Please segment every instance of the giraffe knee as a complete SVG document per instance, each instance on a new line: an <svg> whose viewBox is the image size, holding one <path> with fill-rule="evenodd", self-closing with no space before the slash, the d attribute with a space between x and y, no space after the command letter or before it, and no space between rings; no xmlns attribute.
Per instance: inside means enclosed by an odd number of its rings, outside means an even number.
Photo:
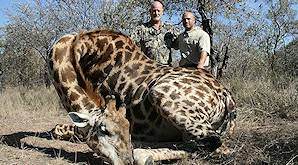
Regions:
<svg viewBox="0 0 298 165"><path fill-rule="evenodd" d="M51 133L53 138L55 139L64 140L68 140L75 134L74 129L75 131L74 125L64 124L58 124L50 131Z"/></svg>

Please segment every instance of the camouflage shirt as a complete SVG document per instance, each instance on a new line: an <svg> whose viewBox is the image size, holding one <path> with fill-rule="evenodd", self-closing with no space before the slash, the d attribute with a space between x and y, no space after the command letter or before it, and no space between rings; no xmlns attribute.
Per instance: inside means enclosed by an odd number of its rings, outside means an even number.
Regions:
<svg viewBox="0 0 298 165"><path fill-rule="evenodd" d="M173 26L168 24L162 24L160 30L156 30L152 25L150 22L148 22L143 24L136 27L131 35L131 37L146 55L150 58L162 64L170 64L172 61L172 51L171 46L173 38L172 32L175 30Z"/></svg>

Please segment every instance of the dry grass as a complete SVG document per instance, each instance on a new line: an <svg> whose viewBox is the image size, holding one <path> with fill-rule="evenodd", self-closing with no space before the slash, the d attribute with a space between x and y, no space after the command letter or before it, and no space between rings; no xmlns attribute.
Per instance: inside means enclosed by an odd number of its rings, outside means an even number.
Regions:
<svg viewBox="0 0 298 165"><path fill-rule="evenodd" d="M238 105L237 104L238 118L238 130L235 141L230 145L234 146L236 152L231 162L238 164L298 164L298 148L297 150L298 141L298 79L288 82L284 85L280 86L280 81L276 81L273 83L269 81L245 81L241 79L229 79L229 85L233 92Z"/></svg>
<svg viewBox="0 0 298 165"><path fill-rule="evenodd" d="M86 145L78 145L67 142L63 142L51 140L51 138L47 131L54 127L58 123L67 123L68 121L65 111L60 108L57 95L53 89L37 88L39 89L12 88L14 89L8 89L3 93L1 94L0 103L1 104L0 111L0 119L1 117L0 126L0 164L62 164L72 164L75 162L80 162L79 158L80 156L84 163L89 161L85 158L92 156L92 154Z"/></svg>
<svg viewBox="0 0 298 165"><path fill-rule="evenodd" d="M297 120L298 114L297 109L298 105L297 82L293 81L289 85L277 88L271 82L259 82L257 81L245 82L238 79L234 79L225 84L232 90L237 101L238 105L237 112L238 129L234 138L229 140L229 145L233 152L227 156L220 156L201 150L192 154L191 158L185 160L174 162L163 162L161 163L185 165L192 164L285 164L290 165L298 163L298 152L297 148L298 140L298 125ZM50 130L57 123L65 123L69 122L66 112L60 106L56 92L52 89L40 88L35 89L15 88L6 90L1 94L0 103L0 126L0 164L95 164L93 163L104 164L101 160L95 157L88 147L84 144L77 144L66 142L51 140L46 131Z"/></svg>

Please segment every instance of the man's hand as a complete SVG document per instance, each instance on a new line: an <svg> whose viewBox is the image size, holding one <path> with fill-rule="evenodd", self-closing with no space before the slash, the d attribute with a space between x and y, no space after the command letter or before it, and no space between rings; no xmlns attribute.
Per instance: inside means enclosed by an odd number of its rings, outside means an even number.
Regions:
<svg viewBox="0 0 298 165"><path fill-rule="evenodd" d="M197 67L199 69L204 69L204 64L199 63Z"/></svg>

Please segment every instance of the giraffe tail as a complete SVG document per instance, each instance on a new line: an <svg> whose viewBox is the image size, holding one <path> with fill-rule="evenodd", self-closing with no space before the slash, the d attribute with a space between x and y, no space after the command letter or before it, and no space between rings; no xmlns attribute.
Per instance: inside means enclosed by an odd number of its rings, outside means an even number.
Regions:
<svg viewBox="0 0 298 165"><path fill-rule="evenodd" d="M231 93L227 91L225 92L226 100L226 110L228 114L227 118L229 122L229 126L228 133L230 136L234 135L236 126L236 120L235 122L236 116L236 108L235 110L236 104L231 94L229 94Z"/></svg>

